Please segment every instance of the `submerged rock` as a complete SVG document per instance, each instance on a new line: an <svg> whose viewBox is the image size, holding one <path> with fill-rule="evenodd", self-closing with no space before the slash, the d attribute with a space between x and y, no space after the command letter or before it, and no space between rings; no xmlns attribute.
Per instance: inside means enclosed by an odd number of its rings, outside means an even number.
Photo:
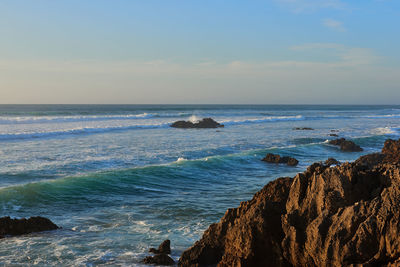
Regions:
<svg viewBox="0 0 400 267"><path fill-rule="evenodd" d="M340 147L341 150L347 152L359 152L364 150L359 146L353 142L345 139L346 138L339 138L341 139L337 139L329 141L329 144L335 145Z"/></svg>
<svg viewBox="0 0 400 267"><path fill-rule="evenodd" d="M336 137L340 136L337 134L329 134L329 136Z"/></svg>
<svg viewBox="0 0 400 267"><path fill-rule="evenodd" d="M223 127L225 126L217 122L211 118L203 118L203 119L197 122L185 121L179 121L175 122L169 126L176 128L216 128Z"/></svg>
<svg viewBox="0 0 400 267"><path fill-rule="evenodd" d="M263 161L271 163L284 163L290 166L295 166L298 164L298 160L294 158L286 156L282 157L280 155L276 154L269 153L261 160Z"/></svg>
<svg viewBox="0 0 400 267"><path fill-rule="evenodd" d="M23 218L21 219L13 219L8 216L0 218L0 238L4 238L6 236L15 236L44 231L59 229L60 228L50 220L46 218L42 217L31 217L28 219Z"/></svg>
<svg viewBox="0 0 400 267"><path fill-rule="evenodd" d="M255 194L252 200L241 203L239 207L227 211L219 223L213 224L206 230L202 238L181 255L179 266L204 266L208 265L229 266L396 266L400 261L400 141L387 140L381 154L377 153L364 156L352 163L345 163L340 166L330 167L321 163L314 163L305 172L297 174L294 178L280 178L267 184L264 188Z"/></svg>

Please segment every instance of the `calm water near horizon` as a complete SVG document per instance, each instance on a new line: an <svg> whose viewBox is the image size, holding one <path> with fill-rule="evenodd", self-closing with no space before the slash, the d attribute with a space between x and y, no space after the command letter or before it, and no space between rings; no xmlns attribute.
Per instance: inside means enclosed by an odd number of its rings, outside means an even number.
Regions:
<svg viewBox="0 0 400 267"><path fill-rule="evenodd" d="M291 176L303 170L311 163L333 157L340 161L351 161L363 154L379 151L386 138L400 138L400 106L280 105L0 105L0 216L24 217L39 216L47 217L63 228L55 231L2 239L0 249L0 265L77 266L127 266L138 265L150 246L156 246L165 239L171 239L174 259L178 259L181 253L199 239L210 224L219 220L228 208L235 207L242 201L248 200L268 182L282 176ZM226 126L219 129L176 129L168 126L176 120L194 120L209 116ZM326 143L333 129L338 135L352 140L364 148L362 153L344 153ZM268 164L259 160L269 152L296 157L301 163L296 167ZM313 127L314 131L294 131L293 127Z"/></svg>

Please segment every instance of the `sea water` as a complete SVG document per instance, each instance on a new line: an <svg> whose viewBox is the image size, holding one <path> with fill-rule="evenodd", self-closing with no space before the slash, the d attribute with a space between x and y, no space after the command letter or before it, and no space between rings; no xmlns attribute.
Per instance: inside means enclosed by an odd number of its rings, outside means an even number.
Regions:
<svg viewBox="0 0 400 267"><path fill-rule="evenodd" d="M200 238L204 230L223 216L227 208L236 207L243 201L248 200L268 182L283 176L292 176L304 170L311 163L333 157L340 161L351 161L363 154L379 151L387 138L400 138L400 106L361 106L207 105L0 105L0 216L22 217L39 216L47 217L60 226L60 230L8 238L0 240L0 265L73 266L125 266L140 265L140 260L146 256L148 248L168 239L172 241L172 256L176 261L182 252ZM177 129L168 126L178 120L195 120L209 116L226 126L218 129ZM333 133L352 140L365 149L359 153L345 153L327 143ZM261 161L267 152L296 157L300 163L295 167L265 163ZM312 127L309 131L292 130L296 127Z"/></svg>

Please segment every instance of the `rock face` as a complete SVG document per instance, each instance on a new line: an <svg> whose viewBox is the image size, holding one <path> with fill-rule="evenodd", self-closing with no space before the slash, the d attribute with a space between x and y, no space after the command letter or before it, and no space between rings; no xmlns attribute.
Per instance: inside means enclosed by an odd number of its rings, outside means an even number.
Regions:
<svg viewBox="0 0 400 267"><path fill-rule="evenodd" d="M340 147L341 150L347 152L359 152L364 150L359 146L354 143L354 142L347 140L344 138L339 138L341 139L337 139L329 141L329 144L335 145Z"/></svg>
<svg viewBox="0 0 400 267"><path fill-rule="evenodd" d="M220 124L212 119L213 118L206 118L194 123L190 121L179 121L175 122L169 126L176 128L215 128L224 127L224 125Z"/></svg>
<svg viewBox="0 0 400 267"><path fill-rule="evenodd" d="M298 160L294 158L286 156L282 157L280 155L276 154L269 153L261 160L263 161L271 163L284 163L290 166L295 166L298 164Z"/></svg>
<svg viewBox="0 0 400 267"><path fill-rule="evenodd" d="M339 166L331 167L321 163L314 163L305 172L297 174L294 178L280 178L268 184L249 201L241 203L238 208L228 210L219 223L213 224L205 232L201 240L197 241L193 246L182 254L179 262L180 266L203 266L207 265L230 266L355 266L359 264L366 266L397 266L400 262L400 141L387 140L381 153L372 154L361 157L353 163L345 163Z"/></svg>
<svg viewBox="0 0 400 267"><path fill-rule="evenodd" d="M152 248L148 249L150 250L148 251L157 255L152 256L148 256L141 261L146 264L167 265L174 265L175 263L173 259L169 256L167 255L171 253L170 242L170 240L165 240L159 245L158 249Z"/></svg>
<svg viewBox="0 0 400 267"><path fill-rule="evenodd" d="M52 222L48 219L43 217L32 217L28 219L23 218L21 219L13 219L9 217L2 217L0 220L0 238L7 236L14 236L27 234L35 232L38 232L58 229L59 227Z"/></svg>

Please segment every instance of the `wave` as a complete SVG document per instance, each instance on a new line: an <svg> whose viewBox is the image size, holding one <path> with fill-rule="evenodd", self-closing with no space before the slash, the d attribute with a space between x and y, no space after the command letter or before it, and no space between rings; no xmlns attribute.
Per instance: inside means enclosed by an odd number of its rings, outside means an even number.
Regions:
<svg viewBox="0 0 400 267"><path fill-rule="evenodd" d="M270 122L289 121L296 121L305 120L305 119L302 115L299 115L295 116L274 116L258 118L245 119L239 120L229 120L221 121L219 122L225 125L236 125L240 124L259 123Z"/></svg>
<svg viewBox="0 0 400 267"><path fill-rule="evenodd" d="M27 132L8 134L0 134L0 140L10 140L31 139L42 138L63 136L70 135L89 134L110 132L113 131L120 131L136 129L145 129L164 128L169 127L170 123L160 123L158 124L151 124L135 125L123 126L101 127L98 128L94 127L82 127L65 130L59 131L37 132Z"/></svg>
<svg viewBox="0 0 400 267"><path fill-rule="evenodd" d="M192 113L143 113L139 114L113 115L83 115L61 116L0 116L0 124L25 124L48 123L78 122L98 121L117 120L141 120L155 118L169 118L190 116Z"/></svg>

